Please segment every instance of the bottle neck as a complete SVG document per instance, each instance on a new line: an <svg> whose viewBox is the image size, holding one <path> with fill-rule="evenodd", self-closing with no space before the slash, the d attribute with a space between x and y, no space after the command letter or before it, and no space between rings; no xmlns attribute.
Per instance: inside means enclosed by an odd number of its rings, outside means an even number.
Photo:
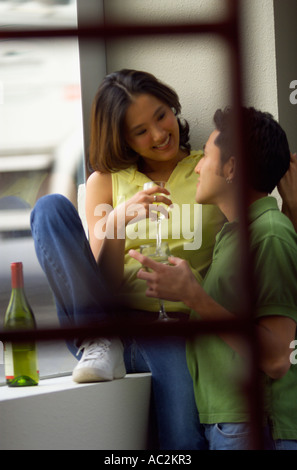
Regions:
<svg viewBox="0 0 297 470"><path fill-rule="evenodd" d="M12 289L23 289L24 285L23 274L23 267L21 262L16 262L18 263L12 263L11 266L11 285Z"/></svg>

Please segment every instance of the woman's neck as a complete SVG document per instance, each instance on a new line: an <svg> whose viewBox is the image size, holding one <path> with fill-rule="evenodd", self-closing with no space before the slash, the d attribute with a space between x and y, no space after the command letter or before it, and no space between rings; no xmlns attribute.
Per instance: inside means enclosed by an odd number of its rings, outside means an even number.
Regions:
<svg viewBox="0 0 297 470"><path fill-rule="evenodd" d="M138 165L138 170L147 176L154 181L168 181L172 173L179 162L184 158L189 155L189 151L181 150L181 152L173 159L169 161L161 162L163 161L156 161L144 158L140 158Z"/></svg>

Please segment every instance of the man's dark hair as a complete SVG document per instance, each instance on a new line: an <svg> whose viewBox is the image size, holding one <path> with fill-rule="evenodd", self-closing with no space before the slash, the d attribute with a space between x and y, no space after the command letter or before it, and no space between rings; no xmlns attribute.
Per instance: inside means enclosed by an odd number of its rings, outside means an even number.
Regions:
<svg viewBox="0 0 297 470"><path fill-rule="evenodd" d="M253 189L262 192L271 193L288 169L290 162L290 153L289 146L286 134L279 124L274 119L272 115L266 112L261 112L250 106L250 108L242 108L244 129L244 144L246 147L248 159L246 167L248 171L249 183ZM222 165L232 156L236 157L234 137L234 130L235 114L232 108L228 107L223 110L217 110L214 116L214 122L219 133L214 143L220 148Z"/></svg>

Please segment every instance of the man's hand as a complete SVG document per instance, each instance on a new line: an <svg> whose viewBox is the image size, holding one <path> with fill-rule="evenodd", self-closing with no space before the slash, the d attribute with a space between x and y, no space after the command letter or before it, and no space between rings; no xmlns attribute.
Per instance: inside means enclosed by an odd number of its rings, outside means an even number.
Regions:
<svg viewBox="0 0 297 470"><path fill-rule="evenodd" d="M160 298L165 300L176 301L182 301L186 304L189 305L193 285L198 285L198 284L187 262L182 259L170 256L168 259L169 265L159 263L145 256L134 250L130 250L129 255L141 263L145 269L140 269L137 275L138 278L147 281L147 287L146 296L151 297Z"/></svg>

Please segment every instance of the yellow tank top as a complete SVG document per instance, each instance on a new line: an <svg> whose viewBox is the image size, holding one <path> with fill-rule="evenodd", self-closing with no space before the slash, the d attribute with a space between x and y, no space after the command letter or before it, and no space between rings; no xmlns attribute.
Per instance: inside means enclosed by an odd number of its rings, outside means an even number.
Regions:
<svg viewBox="0 0 297 470"><path fill-rule="evenodd" d="M187 260L196 278L200 282L204 276L211 262L214 243L216 235L226 220L218 208L210 205L202 205L195 203L196 186L198 177L194 170L198 162L203 155L203 151L191 151L190 155L179 162L172 173L167 183L170 191L170 198L173 202L169 219L162 219L162 240L167 241L172 255ZM136 277L140 264L129 256L128 251L132 249L139 250L141 244L156 243L156 223L148 219L134 223L130 223L126 229L124 280L121 291L119 294L121 303L127 307L133 309L153 311L158 311L159 304L158 299L146 298L146 283ZM136 165L112 174L113 208L129 199L137 192L143 189L144 183L150 181L148 177L138 171ZM189 313L189 309L181 302L165 302L166 311L172 311Z"/></svg>

